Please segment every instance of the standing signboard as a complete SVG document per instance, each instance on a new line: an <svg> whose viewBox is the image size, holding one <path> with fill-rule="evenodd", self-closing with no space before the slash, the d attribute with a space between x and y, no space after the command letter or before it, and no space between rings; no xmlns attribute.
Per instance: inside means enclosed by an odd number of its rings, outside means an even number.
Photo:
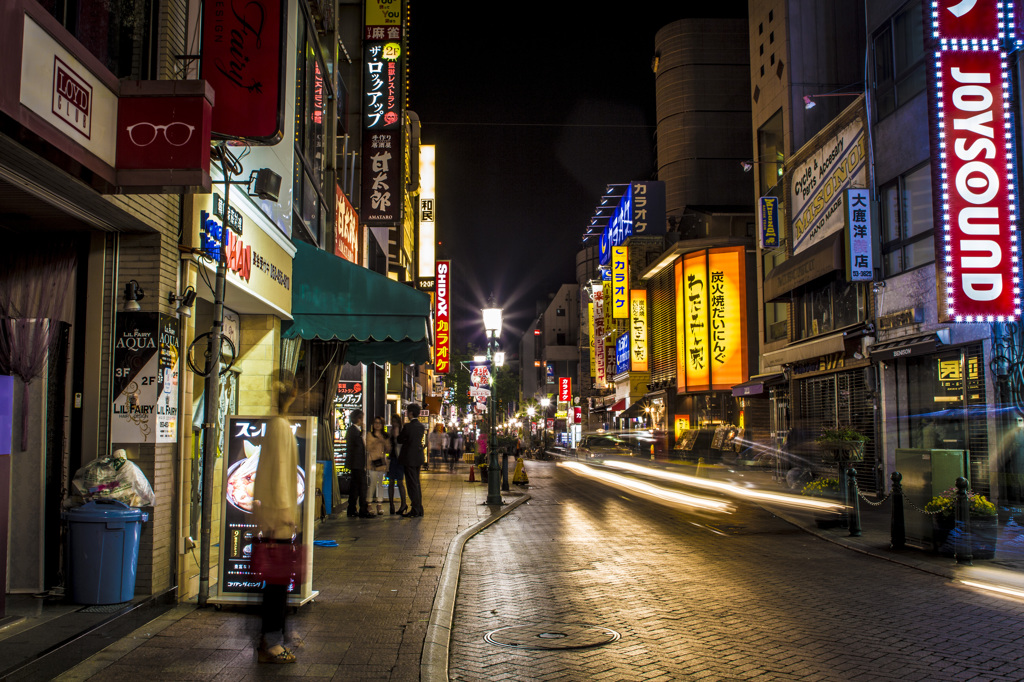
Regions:
<svg viewBox="0 0 1024 682"><path fill-rule="evenodd" d="M176 317L153 312L119 312L115 323L113 404L110 437L112 443L175 443L177 438L178 378L178 321Z"/></svg>
<svg viewBox="0 0 1024 682"><path fill-rule="evenodd" d="M224 447L223 510L221 517L221 557L218 595L209 601L216 603L256 603L260 600L263 583L251 568L251 554L256 532L253 510L253 486L267 427L273 416L229 416L227 424ZM302 583L289 585L289 604L304 605L319 593L312 590L312 543L315 494L317 426L315 417L287 417L298 444L299 506L301 510L301 528L295 542L308 545Z"/></svg>

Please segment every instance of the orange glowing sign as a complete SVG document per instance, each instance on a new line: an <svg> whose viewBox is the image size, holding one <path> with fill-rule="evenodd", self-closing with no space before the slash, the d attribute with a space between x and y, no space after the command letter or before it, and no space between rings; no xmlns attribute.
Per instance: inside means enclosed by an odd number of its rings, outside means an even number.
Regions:
<svg viewBox="0 0 1024 682"><path fill-rule="evenodd" d="M677 309L677 332L684 340L682 390L687 391L710 390L710 372L709 333L708 325L709 289L707 266L707 251L700 251L682 257L681 277L676 282L677 292L681 292L682 311Z"/></svg>

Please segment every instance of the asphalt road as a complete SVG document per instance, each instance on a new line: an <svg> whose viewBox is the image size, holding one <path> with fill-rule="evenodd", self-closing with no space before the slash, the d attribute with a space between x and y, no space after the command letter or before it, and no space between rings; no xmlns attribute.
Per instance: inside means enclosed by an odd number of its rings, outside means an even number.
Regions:
<svg viewBox="0 0 1024 682"><path fill-rule="evenodd" d="M731 513L701 512L666 505L578 475L552 464L529 462L531 502L470 540L465 547L455 612L449 668L451 680L977 680L1024 680L1024 603L978 592L957 583L824 542L753 505L735 504Z"/></svg>

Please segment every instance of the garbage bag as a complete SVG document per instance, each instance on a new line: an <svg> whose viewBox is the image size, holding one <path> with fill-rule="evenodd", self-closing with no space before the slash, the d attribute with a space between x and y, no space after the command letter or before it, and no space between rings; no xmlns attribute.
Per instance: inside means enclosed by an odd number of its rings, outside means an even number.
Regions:
<svg viewBox="0 0 1024 682"><path fill-rule="evenodd" d="M149 481L138 466L127 459L125 450L119 449L109 456L96 459L80 468L73 478L71 496L65 506L69 507L78 506L97 499L113 499L134 507L149 506L153 504L155 497Z"/></svg>

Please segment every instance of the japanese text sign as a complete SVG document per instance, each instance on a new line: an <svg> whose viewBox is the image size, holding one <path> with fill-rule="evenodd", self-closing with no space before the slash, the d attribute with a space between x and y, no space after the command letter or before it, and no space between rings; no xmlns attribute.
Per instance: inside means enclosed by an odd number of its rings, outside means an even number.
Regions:
<svg viewBox="0 0 1024 682"><path fill-rule="evenodd" d="M628 247L615 245L612 249L611 273L612 277L612 318L629 318L629 269Z"/></svg>
<svg viewBox="0 0 1024 682"><path fill-rule="evenodd" d="M630 367L629 333L618 336L616 340L615 351L616 373L621 374L629 371Z"/></svg>
<svg viewBox="0 0 1024 682"><path fill-rule="evenodd" d="M610 263L612 247L621 245L633 234L663 234L665 230L665 185L663 181L630 183L599 239L599 265L606 266Z"/></svg>
<svg viewBox="0 0 1024 682"><path fill-rule="evenodd" d="M438 374L446 374L450 372L450 355L451 351L450 326L450 261L442 260L436 262L435 291L435 355L434 372Z"/></svg>
<svg viewBox="0 0 1024 682"><path fill-rule="evenodd" d="M605 352L604 351L605 323L603 287L597 283L593 288L594 311L594 332L592 336L592 349L596 362L596 388L605 388L607 384Z"/></svg>
<svg viewBox="0 0 1024 682"><path fill-rule="evenodd" d="M401 183L402 171L400 137L397 131L369 132L364 132L362 173L362 222L367 225L383 225L397 223L399 215L398 211L402 202Z"/></svg>
<svg viewBox="0 0 1024 682"><path fill-rule="evenodd" d="M572 397L571 384L571 377L559 377L559 393L558 402L571 402Z"/></svg>
<svg viewBox="0 0 1024 682"><path fill-rule="evenodd" d="M846 215L846 277L849 282L873 280L873 246L870 198L868 189L847 189L845 207Z"/></svg>
<svg viewBox="0 0 1024 682"><path fill-rule="evenodd" d="M635 289L631 291L630 302L630 370L634 372L649 372L647 336L647 291L643 289Z"/></svg>

